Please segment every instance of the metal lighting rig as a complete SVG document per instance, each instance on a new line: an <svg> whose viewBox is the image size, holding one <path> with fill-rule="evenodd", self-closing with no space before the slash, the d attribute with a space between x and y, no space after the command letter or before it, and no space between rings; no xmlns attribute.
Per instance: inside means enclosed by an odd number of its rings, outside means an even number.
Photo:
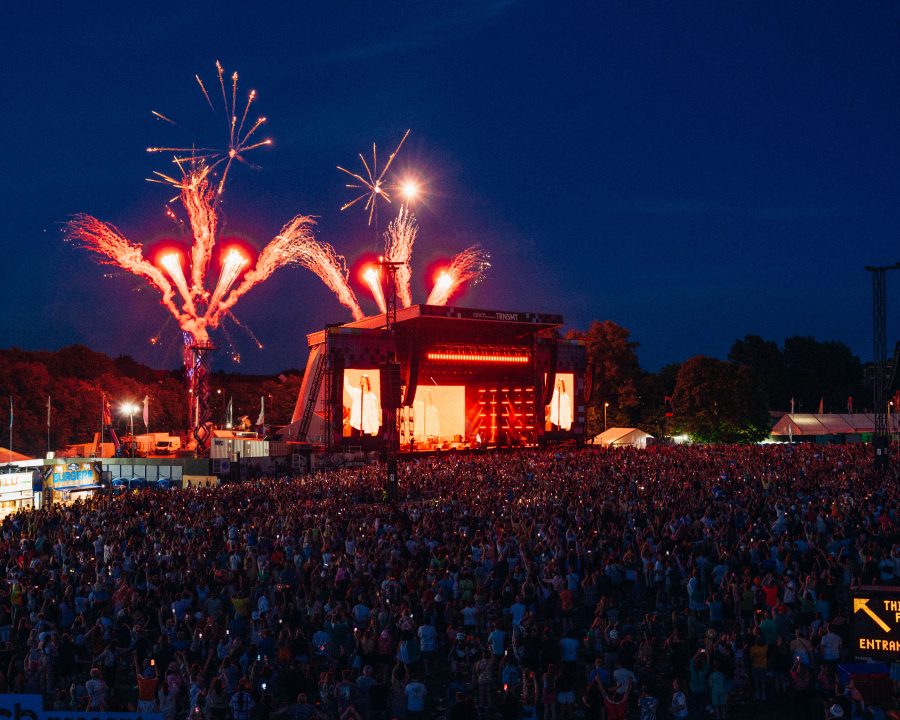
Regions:
<svg viewBox="0 0 900 720"><path fill-rule="evenodd" d="M887 368L887 348L886 337L887 333L886 312L886 272L900 269L900 263L888 266L866 266L865 270L872 273L873 289L873 336L875 372L874 377L874 412L875 424L873 440L875 467L884 468L889 466L890 435L887 424L888 416L886 372Z"/></svg>

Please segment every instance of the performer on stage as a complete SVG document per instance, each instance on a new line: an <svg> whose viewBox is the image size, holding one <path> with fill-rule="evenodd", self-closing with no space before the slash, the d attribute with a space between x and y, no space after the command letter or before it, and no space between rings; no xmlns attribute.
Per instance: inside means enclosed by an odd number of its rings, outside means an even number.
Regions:
<svg viewBox="0 0 900 720"><path fill-rule="evenodd" d="M558 377L552 397L550 407L550 421L556 430L568 431L572 428L573 420L572 405L571 396L566 392L565 381Z"/></svg>
<svg viewBox="0 0 900 720"><path fill-rule="evenodd" d="M344 388L350 398L350 411L349 424L352 430L359 434L374 435L378 433L381 423L381 410L377 396L372 391L368 375L361 375L359 388L351 385L345 374L344 379Z"/></svg>

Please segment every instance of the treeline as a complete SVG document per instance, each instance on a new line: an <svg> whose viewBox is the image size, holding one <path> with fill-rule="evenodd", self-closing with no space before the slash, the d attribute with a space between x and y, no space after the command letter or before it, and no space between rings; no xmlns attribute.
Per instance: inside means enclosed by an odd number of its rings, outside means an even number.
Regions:
<svg viewBox="0 0 900 720"><path fill-rule="evenodd" d="M640 427L659 437L686 432L701 442L737 442L763 439L772 427L772 412L790 410L792 398L796 412L816 412L821 404L825 412L846 412L851 397L855 411L871 410L871 386L866 386L861 362L844 343L798 336L786 339L782 345L751 334L735 342L726 361L700 356L650 372L641 369L637 354L638 345L628 330L609 320L594 322L586 332L570 332L567 337L585 340L592 386L587 409L588 437L604 430L604 410L607 426ZM101 422L101 393L105 393L111 404L114 424L124 434L129 418L116 411L121 403L149 400L149 431L179 433L188 425L188 413L182 369L157 371L125 355L114 359L78 344L55 351L0 350L0 445L8 445L9 397L14 403L13 450L41 456L47 448L47 401L51 404L50 449L58 449L72 443L91 441ZM254 424L260 412L260 397L265 396L267 424L279 425L289 423L302 377L300 371L288 371L276 377L216 372L210 376L212 421L223 426L231 399L234 424L244 415ZM139 414L135 418L135 432L145 431Z"/></svg>
<svg viewBox="0 0 900 720"><path fill-rule="evenodd" d="M607 426L640 427L658 437L685 432L700 442L748 442L766 438L772 426L772 413L791 410L792 399L795 412L817 412L821 404L824 412L846 412L851 401L854 411L872 410L872 388L865 383L862 363L844 343L799 336L787 338L782 345L751 334L733 343L727 361L701 356L665 366L657 374L641 370L637 355L638 343L632 340L628 330L611 321L595 321L587 332L570 332L567 337L585 340L592 384L587 409L588 433L590 437L604 429L604 410Z"/></svg>
<svg viewBox="0 0 900 720"><path fill-rule="evenodd" d="M47 405L50 401L50 449L61 449L68 444L91 441L101 422L101 397L104 392L109 401L114 425L122 434L127 431L129 418L117 410L125 402L141 403L146 395L149 399L149 431L178 434L188 425L188 413L183 370L156 370L140 363L129 356L111 358L79 344L54 351L25 351L14 348L0 351L0 446L9 445L9 397L13 399L13 450L42 457L48 444ZM276 377L248 376L216 372L211 377L213 420L222 423L229 398L233 398L234 419L247 414L254 423L260 411L260 395L266 396L266 423L281 424L289 421L300 384L300 375L292 371ZM139 412L134 419L136 433L146 430Z"/></svg>

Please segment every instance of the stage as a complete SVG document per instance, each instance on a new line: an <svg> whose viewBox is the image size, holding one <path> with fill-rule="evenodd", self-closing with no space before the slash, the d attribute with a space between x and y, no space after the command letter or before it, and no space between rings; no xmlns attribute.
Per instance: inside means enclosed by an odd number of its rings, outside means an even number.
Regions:
<svg viewBox="0 0 900 720"><path fill-rule="evenodd" d="M283 430L283 438L333 450L356 447L368 450L384 448L386 414L382 412L382 398L388 408L394 396L400 452L428 452L458 449L532 446L548 442L583 440L585 420L585 350L582 343L558 338L563 319L558 315L419 305L398 309L392 333L387 331L385 314L331 327L308 335L309 357L291 423ZM389 357L395 359L399 367L387 365Z"/></svg>

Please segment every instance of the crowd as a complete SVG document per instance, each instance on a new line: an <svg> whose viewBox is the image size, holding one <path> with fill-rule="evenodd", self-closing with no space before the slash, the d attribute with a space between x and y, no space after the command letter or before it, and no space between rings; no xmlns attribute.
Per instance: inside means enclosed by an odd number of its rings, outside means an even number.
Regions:
<svg viewBox="0 0 900 720"><path fill-rule="evenodd" d="M0 589L0 691L43 694L48 708L161 712L164 720L377 719L423 717L533 719L765 716L774 706L796 718L863 717L872 710L859 690L836 670L849 655L850 590L855 584L900 584L897 478L872 470L870 449L862 446L763 446L547 449L424 457L402 463L398 503L380 503L384 468L376 466L209 488L136 492L9 516L0 524L0 555L6 574Z"/></svg>

